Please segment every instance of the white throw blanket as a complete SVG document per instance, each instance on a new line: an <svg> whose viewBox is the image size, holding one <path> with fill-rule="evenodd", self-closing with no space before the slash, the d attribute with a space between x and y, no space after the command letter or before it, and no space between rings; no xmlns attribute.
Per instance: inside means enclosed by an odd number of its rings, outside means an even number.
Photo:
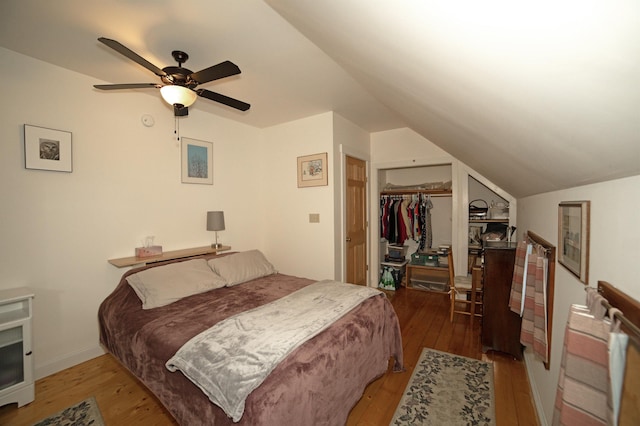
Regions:
<svg viewBox="0 0 640 426"><path fill-rule="evenodd" d="M367 298L380 294L378 289L326 280L312 284L273 302L228 318L196 336L182 346L165 365L172 372L179 370L205 393L211 401L220 406L236 423L243 416L246 397L295 349L324 330Z"/></svg>

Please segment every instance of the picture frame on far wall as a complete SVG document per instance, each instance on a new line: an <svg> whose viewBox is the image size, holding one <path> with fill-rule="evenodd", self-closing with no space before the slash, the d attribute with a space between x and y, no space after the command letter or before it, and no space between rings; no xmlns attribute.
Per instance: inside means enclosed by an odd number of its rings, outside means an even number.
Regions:
<svg viewBox="0 0 640 426"><path fill-rule="evenodd" d="M297 158L297 186L300 188L304 187L323 186L328 186L328 174L327 153L320 153L318 154L303 156Z"/></svg>
<svg viewBox="0 0 640 426"><path fill-rule="evenodd" d="M181 137L181 163L182 183L201 184L213 185L213 143L184 137Z"/></svg>
<svg viewBox="0 0 640 426"><path fill-rule="evenodd" d="M588 284L590 232L590 201L568 201L559 203L558 234L558 262L576 276L585 284Z"/></svg>
<svg viewBox="0 0 640 426"><path fill-rule="evenodd" d="M25 169L45 170L49 171L72 172L72 133L67 131L58 130L24 124Z"/></svg>

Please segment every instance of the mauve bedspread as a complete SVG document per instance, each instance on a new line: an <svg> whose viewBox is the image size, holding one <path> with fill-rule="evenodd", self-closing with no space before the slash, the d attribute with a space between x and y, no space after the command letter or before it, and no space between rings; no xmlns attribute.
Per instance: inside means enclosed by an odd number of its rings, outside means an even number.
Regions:
<svg viewBox="0 0 640 426"><path fill-rule="evenodd" d="M360 398L366 385L386 371L390 357L395 358L394 369L402 370L402 344L398 320L391 304L384 295L369 298L330 327L291 353L247 399L244 414L238 423L234 423L219 407L209 401L204 393L179 372L169 372L164 365L183 344L191 338L229 316L268 303L314 282L307 279L278 274L188 297L169 305L149 310L142 310L140 300L124 278L148 266L126 272L113 293L106 298L99 308L100 337L102 344L154 393L181 425L344 425L351 409Z"/></svg>

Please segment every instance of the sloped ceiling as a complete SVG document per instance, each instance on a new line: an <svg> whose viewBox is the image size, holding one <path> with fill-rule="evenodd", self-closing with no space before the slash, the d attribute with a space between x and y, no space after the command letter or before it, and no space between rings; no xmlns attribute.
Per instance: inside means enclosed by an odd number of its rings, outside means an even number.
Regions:
<svg viewBox="0 0 640 426"><path fill-rule="evenodd" d="M371 132L408 126L517 197L640 174L640 2L633 0L478 1L466 0L334 0L312 1L290 0L194 0L179 2L167 0L105 0L98 2L75 0L3 0L0 4L0 46L97 78L96 83L127 83L156 82L153 74L100 44L96 39L102 35L117 40L158 66L175 65L169 52L182 49L191 56L186 66L195 71L228 59L239 65L243 74L208 84L203 87L253 104L250 110L243 113L200 99L193 107L261 128L332 110ZM117 92L100 93L105 96L118 96ZM160 98L154 88L148 94Z"/></svg>
<svg viewBox="0 0 640 426"><path fill-rule="evenodd" d="M640 3L636 1L478 1L425 0L369 1L365 0L306 2L291 0L267 0L276 10L345 69L375 97L402 117L411 128L478 171L517 197L640 173Z"/></svg>

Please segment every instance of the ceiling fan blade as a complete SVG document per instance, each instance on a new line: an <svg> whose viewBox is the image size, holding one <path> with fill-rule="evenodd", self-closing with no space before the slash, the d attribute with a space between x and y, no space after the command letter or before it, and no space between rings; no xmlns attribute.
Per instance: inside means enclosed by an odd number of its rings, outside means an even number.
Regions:
<svg viewBox="0 0 640 426"><path fill-rule="evenodd" d="M246 111L250 108L250 104L226 96L221 94L204 89L195 90L198 95L203 97L226 105L231 107L242 111Z"/></svg>
<svg viewBox="0 0 640 426"><path fill-rule="evenodd" d="M193 80L201 84L215 80L238 74L241 72L238 66L233 63L229 61L226 61L202 70L191 74L190 77Z"/></svg>
<svg viewBox="0 0 640 426"><path fill-rule="evenodd" d="M167 75L164 71L148 61L122 44L114 40L103 37L97 39L104 44L130 59L149 70L155 74L161 77Z"/></svg>
<svg viewBox="0 0 640 426"><path fill-rule="evenodd" d="M153 87L157 88L161 85L153 83L132 83L130 84L118 84L98 85L94 85L95 88L102 90L110 90L127 89L148 88Z"/></svg>

